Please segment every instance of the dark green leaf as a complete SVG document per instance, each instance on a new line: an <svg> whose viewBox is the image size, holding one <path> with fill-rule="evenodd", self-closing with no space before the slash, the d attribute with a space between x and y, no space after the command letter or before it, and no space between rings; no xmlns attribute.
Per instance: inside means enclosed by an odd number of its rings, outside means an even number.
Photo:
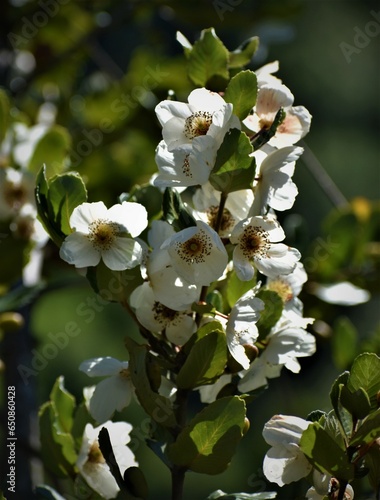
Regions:
<svg viewBox="0 0 380 500"><path fill-rule="evenodd" d="M360 426L354 434L349 444L354 447L359 446L365 445L369 445L373 442L380 437L380 409L379 409L372 413L362 422Z"/></svg>
<svg viewBox="0 0 380 500"><path fill-rule="evenodd" d="M136 467L130 467L125 470L124 477L124 484L127 490L133 497L145 500L148 496L148 486L144 475L140 468Z"/></svg>
<svg viewBox="0 0 380 500"><path fill-rule="evenodd" d="M314 466L321 471L334 477L347 481L353 479L355 474L354 466L349 461L346 453L326 431L318 422L313 422L303 433L300 442L300 447L302 451Z"/></svg>
<svg viewBox="0 0 380 500"><path fill-rule="evenodd" d="M233 112L239 119L244 120L248 115L256 103L257 93L257 79L254 72L247 70L239 73L230 80L225 92L224 99L229 103L233 103Z"/></svg>
<svg viewBox="0 0 380 500"><path fill-rule="evenodd" d="M152 390L147 371L147 346L138 344L132 339L127 337L125 341L130 355L129 367L132 381L135 387L136 393L140 403L148 415L160 425L166 427L176 427L176 419L172 409L170 399L160 395Z"/></svg>
<svg viewBox="0 0 380 500"><path fill-rule="evenodd" d="M256 36L250 38L244 42L234 51L230 52L229 65L230 68L240 68L250 63L251 60L258 48L259 44L259 38Z"/></svg>
<svg viewBox="0 0 380 500"><path fill-rule="evenodd" d="M229 54L227 49L218 37L217 37L213 28L209 28L202 31L200 39L195 42L188 57L188 75L192 82L196 85L207 87L207 83L211 81L216 76L221 77L227 81L229 77L229 73L227 68L228 64Z"/></svg>
<svg viewBox="0 0 380 500"><path fill-rule="evenodd" d="M227 359L227 352L225 334L217 330L210 333L196 342L192 348L188 356L177 377L177 384L179 388L186 389L191 389L195 387L211 383L221 375L223 374Z"/></svg>
<svg viewBox="0 0 380 500"><path fill-rule="evenodd" d="M99 445L100 450L109 468L111 473L115 479L121 491L124 489L124 481L122 476L115 456L113 450L111 442L108 431L106 427L102 427L99 433L98 439Z"/></svg>
<svg viewBox="0 0 380 500"><path fill-rule="evenodd" d="M368 395L364 389L360 388L353 393L345 386L342 386L341 391L340 398L340 402L352 415L355 419L362 419L366 417L369 413L371 408L369 399Z"/></svg>
<svg viewBox="0 0 380 500"><path fill-rule="evenodd" d="M22 307L32 302L39 294L45 287L45 284L41 283L32 287L20 286L9 291L5 295L0 297L0 313L5 312L18 310ZM9 260L8 263L9 266Z"/></svg>
<svg viewBox="0 0 380 500"><path fill-rule="evenodd" d="M175 191L167 187L164 192L163 199L163 214L164 220L171 224L177 231L187 228L191 226L196 226L196 221L187 211L178 192Z"/></svg>
<svg viewBox="0 0 380 500"><path fill-rule="evenodd" d="M43 499L52 500L62 500L63 497L52 488L50 486L46 485L40 485L35 488L35 492L37 500L45 500ZM0 499L1 500L1 496Z"/></svg>
<svg viewBox="0 0 380 500"><path fill-rule="evenodd" d="M342 385L346 385L348 380L349 375L349 371L345 371L345 372L339 375L338 377L334 382L331 388L330 395L330 399L333 407L338 417L339 415L339 399Z"/></svg>
<svg viewBox="0 0 380 500"><path fill-rule="evenodd" d="M272 123L269 128L264 128L259 131L251 142L255 150L259 149L271 139L276 133L277 129L285 119L286 114L282 107L280 108L275 117Z"/></svg>
<svg viewBox="0 0 380 500"><path fill-rule="evenodd" d="M179 435L175 443L169 445L167 451L169 459L175 464L203 474L219 474L227 468L233 456L237 445L243 434L246 410L244 400L237 396L218 399L209 405L197 415Z"/></svg>
<svg viewBox="0 0 380 500"><path fill-rule="evenodd" d="M87 201L87 191L84 182L78 173L71 172L64 174L55 176L49 183L49 188L48 199L54 213L54 220L57 225L59 225L63 234L68 235L72 231L70 227L69 220L74 208Z"/></svg>

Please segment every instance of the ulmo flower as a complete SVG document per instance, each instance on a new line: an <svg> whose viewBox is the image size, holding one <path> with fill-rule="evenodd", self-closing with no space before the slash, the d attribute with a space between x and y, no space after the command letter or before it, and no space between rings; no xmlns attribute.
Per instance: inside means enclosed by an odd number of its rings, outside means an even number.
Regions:
<svg viewBox="0 0 380 500"><path fill-rule="evenodd" d="M185 144L191 144L195 138L200 138L199 145L201 148L202 142L213 144L216 152L224 138L225 133L231 128L236 128L240 129L240 123L237 117L232 114L233 108L232 104L226 103L220 95L203 88L199 88L192 91L188 97L188 104L170 100L165 100L158 104L155 109L158 119L163 127L163 138L169 151L171 151ZM212 143L208 142L211 137L213 139Z"/></svg>
<svg viewBox="0 0 380 500"><path fill-rule="evenodd" d="M299 480L309 474L312 470L312 466L299 447L300 440L303 432L312 423L299 417L282 415L276 415L265 424L263 431L263 436L266 442L272 446L265 455L263 466L263 470L266 477L270 482L276 483L280 486Z"/></svg>
<svg viewBox="0 0 380 500"><path fill-rule="evenodd" d="M95 386L95 390L92 392L89 403L89 409L90 413L96 421L100 423L105 421L111 417L116 410L120 411L130 404L133 392L133 386L129 374L129 363L120 361L111 357L105 357L103 358L94 358L82 362L79 369L91 377L107 377Z"/></svg>
<svg viewBox="0 0 380 500"><path fill-rule="evenodd" d="M133 239L141 233L148 225L146 208L137 203L124 202L107 209L103 202L84 203L75 208L70 218L70 225L73 231L64 241L60 249L60 255L62 259L78 268L98 265L101 259L109 269L117 271L133 268L141 262L143 250L141 245Z"/></svg>
<svg viewBox="0 0 380 500"><path fill-rule="evenodd" d="M233 263L238 277L243 281L248 281L254 277L254 266L263 274L269 277L281 274L288 274L292 272L301 256L298 250L279 243L285 238L285 234L276 219L270 216L254 216L239 222L235 227L231 235L231 243L236 244L233 254Z"/></svg>
<svg viewBox="0 0 380 500"><path fill-rule="evenodd" d="M130 467L138 466L133 453L126 445L130 440L131 425L124 422L115 422L108 421L98 427L94 428L91 424L87 424L84 431L81 447L76 464L80 472L90 487L104 498L109 499L115 498L120 490L103 456L99 447L98 440L99 432L105 427L108 431L112 447L121 475L124 475L125 470Z"/></svg>

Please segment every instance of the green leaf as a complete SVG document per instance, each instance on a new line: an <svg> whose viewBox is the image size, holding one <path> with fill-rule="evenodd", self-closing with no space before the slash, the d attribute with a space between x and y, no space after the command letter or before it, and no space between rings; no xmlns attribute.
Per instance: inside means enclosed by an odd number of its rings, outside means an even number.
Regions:
<svg viewBox="0 0 380 500"><path fill-rule="evenodd" d="M216 310L220 312L224 312L224 303L223 296L219 290L214 290L207 294L206 299L207 304L210 304Z"/></svg>
<svg viewBox="0 0 380 500"><path fill-rule="evenodd" d="M332 476L342 480L350 480L354 478L355 474L354 465L350 463L346 453L329 434L318 422L313 422L303 433L300 442L300 448L313 465L321 471Z"/></svg>
<svg viewBox="0 0 380 500"><path fill-rule="evenodd" d="M85 184L79 174L74 172L64 174L55 176L49 183L49 191L48 196L50 204L53 210L55 223L60 227L62 233L66 235L70 234L72 231L70 227L69 220L74 208L87 201L87 192Z"/></svg>
<svg viewBox="0 0 380 500"><path fill-rule="evenodd" d="M7 131L9 122L10 112L10 103L7 95L4 90L0 89L0 145L2 141L3 141Z"/></svg>
<svg viewBox="0 0 380 500"><path fill-rule="evenodd" d="M372 488L378 497L380 493L380 447L376 446L371 446L366 454L365 459L365 464L367 468L368 466L369 472L368 477Z"/></svg>
<svg viewBox="0 0 380 500"><path fill-rule="evenodd" d="M128 492L135 498L144 499L148 498L149 491L148 490L148 486L144 475L140 468L134 466L126 469L124 473L124 483Z"/></svg>
<svg viewBox="0 0 380 500"><path fill-rule="evenodd" d="M183 229L187 228L191 226L196 226L196 221L187 211L178 192L173 190L170 188L166 188L164 192L163 199L163 216L164 220L171 224L175 230L179 231Z"/></svg>
<svg viewBox="0 0 380 500"><path fill-rule="evenodd" d="M257 93L257 79L255 73L249 70L240 72L231 79L226 89L224 97L225 101L233 104L233 112L238 118L242 120L246 118L256 103Z"/></svg>
<svg viewBox="0 0 380 500"><path fill-rule="evenodd" d="M44 165L37 175L35 193L38 216L40 221L51 238L57 246L60 246L65 236L60 227L60 224L56 222L54 212L49 200L49 188L46 176L46 168Z"/></svg>
<svg viewBox="0 0 380 500"><path fill-rule="evenodd" d="M261 299L265 305L264 309L260 313L260 317L257 323L257 326L259 330L259 338L260 340L266 337L269 333L271 329L277 322L281 315L283 308L283 302L281 298L277 292L270 290L260 289L256 296L256 297Z"/></svg>
<svg viewBox="0 0 380 500"><path fill-rule="evenodd" d="M355 327L347 317L340 317L334 322L333 329L333 335L331 344L332 346L332 353L334 362L338 369L344 369L350 365L355 357L357 350L357 344L358 334Z"/></svg>
<svg viewBox="0 0 380 500"><path fill-rule="evenodd" d="M125 343L130 355L129 366L131 379L135 387L137 397L141 405L149 416L160 425L166 427L174 427L177 425L175 416L173 412L170 400L165 397L160 395L152 390L147 372L147 346L138 344L132 339L127 336Z"/></svg>
<svg viewBox="0 0 380 500"><path fill-rule="evenodd" d="M344 408L346 408L352 415L356 419L362 419L366 417L369 413L371 408L370 403L369 397L365 390L361 387L353 393L345 386L342 386L340 396L340 402Z"/></svg>
<svg viewBox="0 0 380 500"><path fill-rule="evenodd" d="M233 456L237 445L243 434L246 410L244 400L236 395L216 400L195 416L187 427L182 430L175 443L169 444L167 450L168 457L173 464L204 474L219 474L227 468Z"/></svg>
<svg viewBox="0 0 380 500"><path fill-rule="evenodd" d="M227 68L228 64L229 54L227 49L218 37L217 37L213 28L202 30L200 39L195 42L188 57L188 73L189 77L194 84L203 87L207 87L211 80L217 76L227 81L229 77L229 73Z"/></svg>
<svg viewBox="0 0 380 500"><path fill-rule="evenodd" d="M6 295L0 297L0 313L5 312L13 311L17 310L26 305L32 302L46 286L44 283L40 283L32 287L26 287L22 285L7 291Z"/></svg>
<svg viewBox="0 0 380 500"><path fill-rule="evenodd" d="M39 415L40 436L41 444L41 452L44 464L55 476L63 478L74 473L73 466L75 464L77 456L75 452L74 442L72 436L59 430L59 425L57 425L57 415L52 402L47 402L40 408Z"/></svg>
<svg viewBox="0 0 380 500"><path fill-rule="evenodd" d="M54 125L37 143L34 151L29 163L28 168L31 171L37 173L45 163L47 167L47 177L49 178L56 174L60 173L65 169L71 144L71 137L66 129L58 125Z"/></svg>
<svg viewBox="0 0 380 500"><path fill-rule="evenodd" d="M284 120L286 116L286 112L281 107L278 112L277 112L273 121L269 128L264 128L260 130L252 141L252 145L255 150L259 149L271 139L276 133L277 129L281 124Z"/></svg>
<svg viewBox="0 0 380 500"><path fill-rule="evenodd" d="M228 304L231 309L240 297L253 288L256 284L256 277L249 281L241 281L237 276L234 270L228 274L227 281L227 285L225 291Z"/></svg>
<svg viewBox="0 0 380 500"><path fill-rule="evenodd" d="M361 388L365 390L370 399L372 411L378 409L378 394L380 390L380 357L373 353L365 353L360 355L355 359L351 369L347 384L347 387L352 393Z"/></svg>
<svg viewBox="0 0 380 500"><path fill-rule="evenodd" d="M179 388L186 389L191 389L195 387L211 383L223 374L227 361L227 354L225 334L218 330L216 330L203 337L194 344L188 356L177 377L177 384Z"/></svg>
<svg viewBox="0 0 380 500"><path fill-rule="evenodd" d="M241 44L238 48L233 51L229 53L229 68L240 68L250 63L251 60L257 50L259 46L259 38L256 36L250 38Z"/></svg>
<svg viewBox="0 0 380 500"><path fill-rule="evenodd" d="M139 265L132 269L124 271L111 271L101 260L97 266L87 268L86 278L87 278L95 292L104 300L111 302L117 302L122 303L127 300L134 289L144 282L141 273Z"/></svg>
<svg viewBox="0 0 380 500"><path fill-rule="evenodd" d="M379 409L372 413L362 422L360 426L354 434L349 444L354 447L359 446L365 445L369 445L379 438L380 434L380 409Z"/></svg>
<svg viewBox="0 0 380 500"><path fill-rule="evenodd" d="M340 396L341 388L342 385L346 385L349 377L349 373L350 372L346 371L344 373L340 374L336 380L334 382L331 388L330 395L330 399L333 407L338 417L339 415L339 400Z"/></svg>
<svg viewBox="0 0 380 500"><path fill-rule="evenodd" d="M255 171L255 158L249 156L253 150L249 139L244 132L241 132L236 129L231 129L225 136L223 142L218 151L214 168L212 171L209 179L214 188L226 194L235 191L249 188L254 179Z"/></svg>
<svg viewBox="0 0 380 500"><path fill-rule="evenodd" d="M60 375L57 379L50 394L50 399L54 405L60 424L60 428L64 431L68 433L71 431L73 423L73 416L74 410L76 405L74 396L67 391L64 386L64 377Z"/></svg>

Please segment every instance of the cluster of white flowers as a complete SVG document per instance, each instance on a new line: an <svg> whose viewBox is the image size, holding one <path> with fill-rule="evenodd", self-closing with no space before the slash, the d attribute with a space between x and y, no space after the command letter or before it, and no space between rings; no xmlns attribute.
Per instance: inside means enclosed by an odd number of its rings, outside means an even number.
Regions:
<svg viewBox="0 0 380 500"><path fill-rule="evenodd" d="M27 167L37 142L47 130L47 125L39 124L29 128L21 123L15 123L9 130L2 144L0 155L0 222L7 226L10 236L29 245L31 249L28 260L23 268L22 275L24 285L29 286L35 285L39 281L42 262L42 249L50 238L37 218L37 211L34 193L35 185L35 175L30 172Z"/></svg>
<svg viewBox="0 0 380 500"><path fill-rule="evenodd" d="M233 271L244 286L252 279L252 288L240 297L230 311L214 312L203 316L203 323L215 318L224 330L229 353L241 368L237 373L239 391L245 393L267 385L268 379L279 376L283 366L295 373L301 369L297 358L313 355L315 348L315 339L305 328L314 320L303 317L303 308L298 296L307 277L298 250L283 243L285 235L274 210L283 211L292 207L298 190L292 179L296 161L304 150L294 144L309 131L311 116L303 106L293 107L293 94L272 73L277 70L277 62L258 70L258 99L255 107L242 122L233 113L233 106L220 95L203 88L192 91L186 103L166 99L155 108L164 139L157 145L156 156L158 174L152 177L152 184L161 190L171 188L181 195L185 208L195 223L178 231L165 220L152 220L147 232L147 243L138 237L148 226L147 212L141 204L124 201L107 210L102 202L81 204L73 212L69 221L73 232L63 242L60 253L63 259L79 268L96 265L102 260L112 271L124 271L140 265L144 283L135 288L128 302L141 326L180 349L200 326L192 305L204 299L206 286L227 280ZM281 107L287 114L276 133L264 146L250 154L256 159L255 181L245 189L223 194L225 203L221 208L221 192L215 189L210 180L219 149L227 133L232 129L244 131L251 140L261 131L269 128ZM89 410L99 424L129 404L134 390L129 378L128 363L109 358L98 358L83 362L80 368L90 376L108 376L90 392ZM282 298L283 308L281 316L265 338L260 338L257 323L266 304L257 295L261 289L275 291ZM215 384L199 388L202 402L212 402L220 389L231 381L233 374L226 372Z"/></svg>
<svg viewBox="0 0 380 500"><path fill-rule="evenodd" d="M323 474L313 467L301 450L299 445L303 432L307 429L311 422L298 417L285 415L274 415L265 425L263 431L263 436L265 440L271 447L265 455L263 466L264 474L268 480L281 486L297 481L308 476L312 478L313 486L308 489L305 496L309 500L322 500L328 495L330 496L337 488L336 480L329 475ZM345 500L354 500L354 492L352 486L348 484L345 491L344 496ZM330 498L336 498L334 495Z"/></svg>

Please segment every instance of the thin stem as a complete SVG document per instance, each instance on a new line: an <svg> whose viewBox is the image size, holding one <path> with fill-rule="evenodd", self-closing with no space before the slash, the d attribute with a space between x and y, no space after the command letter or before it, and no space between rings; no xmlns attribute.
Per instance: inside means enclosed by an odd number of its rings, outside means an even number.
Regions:
<svg viewBox="0 0 380 500"><path fill-rule="evenodd" d="M339 490L337 500L344 500L344 497L346 489L348 482L343 480L339 480Z"/></svg>
<svg viewBox="0 0 380 500"><path fill-rule="evenodd" d="M314 154L308 145L304 141L300 141L300 144L304 149L302 160L309 171L325 193L326 195L334 206L339 209L348 205L348 201L329 175L321 163Z"/></svg>
<svg viewBox="0 0 380 500"><path fill-rule="evenodd" d="M227 199L228 193L221 192L221 196L218 211L214 227L214 229L218 234L219 232L221 227L224 210Z"/></svg>
<svg viewBox="0 0 380 500"><path fill-rule="evenodd" d="M183 496L184 483L186 470L184 468L176 466L173 466L172 471L171 469L172 481L172 495L171 500L182 500Z"/></svg>

